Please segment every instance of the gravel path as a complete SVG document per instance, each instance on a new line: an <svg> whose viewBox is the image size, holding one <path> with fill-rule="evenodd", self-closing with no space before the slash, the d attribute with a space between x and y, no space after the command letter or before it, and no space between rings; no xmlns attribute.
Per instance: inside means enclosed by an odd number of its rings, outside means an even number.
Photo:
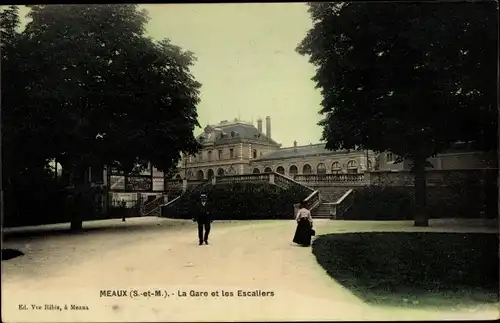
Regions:
<svg viewBox="0 0 500 323"><path fill-rule="evenodd" d="M123 222L115 220L99 221L83 224L89 231L79 234L69 234L62 232L68 225L60 225L6 230L4 247L21 249L26 255L2 263L2 319L9 322L174 321L355 320L431 320L454 319L493 319L498 317L498 309L486 307L480 311L442 312L420 310L376 308L365 304L329 277L317 263L309 248L296 247L291 242L295 225L293 221L255 221L241 222L223 221L214 223L210 246L198 246L195 224L189 221L148 218L136 218ZM358 222L316 220L316 230L318 234L334 232L424 230L411 227L411 222ZM426 230L486 231L495 230L493 226L471 225L454 229L437 226ZM127 296L100 297L100 290L126 290ZM134 292L148 292L161 291L161 296L133 296ZM259 296L238 296L238 291L261 291ZM33 309L33 305L44 306L48 304L62 309ZM82 306L71 310L71 304ZM200 294L190 296L190 290ZM19 309L20 305L26 305L26 309ZM20 231L29 233L20 236Z"/></svg>

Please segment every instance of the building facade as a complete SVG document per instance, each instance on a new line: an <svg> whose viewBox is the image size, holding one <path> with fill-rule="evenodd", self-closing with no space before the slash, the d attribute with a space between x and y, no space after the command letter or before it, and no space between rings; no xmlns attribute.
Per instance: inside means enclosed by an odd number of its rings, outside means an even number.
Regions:
<svg viewBox="0 0 500 323"><path fill-rule="evenodd" d="M483 169L498 168L498 160L495 152L490 152L478 151L466 143L458 142L453 145L448 150L428 159L429 163L433 166L426 169L443 170L454 170L477 169ZM376 159L376 163L375 169L385 171L407 171L411 169L412 163L410 160L404 160L401 162L396 163L397 155L390 152L386 152L378 155Z"/></svg>
<svg viewBox="0 0 500 323"><path fill-rule="evenodd" d="M204 133L197 137L203 147L198 155L183 158L179 164L174 178L179 179L184 178L202 180L209 179L215 176L248 174L270 172L274 171L291 177L295 175L312 174L359 173L370 169L374 163L376 155L371 151L330 151L326 149L324 144L314 144L298 146L296 141L293 147L282 148L280 144L272 138L272 132L271 118L266 116L265 133L262 119L257 119L257 126L237 119L230 122L226 120L222 121L218 124L205 126Z"/></svg>

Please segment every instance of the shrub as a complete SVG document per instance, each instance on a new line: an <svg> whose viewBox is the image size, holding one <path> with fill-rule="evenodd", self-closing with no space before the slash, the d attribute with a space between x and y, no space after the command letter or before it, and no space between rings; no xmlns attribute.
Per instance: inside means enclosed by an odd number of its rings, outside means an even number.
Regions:
<svg viewBox="0 0 500 323"><path fill-rule="evenodd" d="M487 218L496 218L498 209L498 191L496 185L471 185L462 184L454 186L427 186L427 211L430 218L479 218L483 216ZM353 205L343 217L347 220L411 220L414 216L414 188L410 186L366 186L354 192Z"/></svg>
<svg viewBox="0 0 500 323"><path fill-rule="evenodd" d="M199 197L202 192L208 195L215 219L235 219L239 220L248 219L288 219L293 217L293 205L308 196L308 191L301 187L292 187L287 189L283 189L277 186L266 183L222 183L215 185L207 184L187 192L176 202L173 205L163 208L162 213L165 216L177 218L191 218L197 203L199 203Z"/></svg>
<svg viewBox="0 0 500 323"><path fill-rule="evenodd" d="M379 186L366 186L355 191L353 198L353 204L349 211L344 215L344 219L349 220L403 220L412 218L413 196L412 198L413 191L403 187Z"/></svg>
<svg viewBox="0 0 500 323"><path fill-rule="evenodd" d="M456 306L459 302L483 299L488 302L498 302L499 269L498 260L498 235L490 233L447 233L367 232L363 233L329 234L320 236L313 242L312 251L318 262L330 276L368 303L388 305L405 305L404 300L420 301L422 305L450 304Z"/></svg>

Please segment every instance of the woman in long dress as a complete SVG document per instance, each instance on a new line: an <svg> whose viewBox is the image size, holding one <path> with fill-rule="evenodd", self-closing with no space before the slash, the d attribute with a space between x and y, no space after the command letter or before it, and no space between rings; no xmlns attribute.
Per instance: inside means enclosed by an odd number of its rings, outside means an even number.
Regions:
<svg viewBox="0 0 500 323"><path fill-rule="evenodd" d="M305 207L304 203L301 203L298 211L296 216L297 226L293 240L293 242L306 247L311 245L312 230L313 222L311 212Z"/></svg>

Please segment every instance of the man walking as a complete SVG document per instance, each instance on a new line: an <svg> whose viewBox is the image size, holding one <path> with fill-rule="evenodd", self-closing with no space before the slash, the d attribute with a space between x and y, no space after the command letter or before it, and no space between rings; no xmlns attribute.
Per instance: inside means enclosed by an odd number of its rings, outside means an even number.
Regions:
<svg viewBox="0 0 500 323"><path fill-rule="evenodd" d="M193 221L198 222L198 229L199 245L203 244L204 241L208 246L208 237L210 232L212 219L212 215L207 204L207 194L201 194L200 201L201 202L198 206L194 218L193 216Z"/></svg>

